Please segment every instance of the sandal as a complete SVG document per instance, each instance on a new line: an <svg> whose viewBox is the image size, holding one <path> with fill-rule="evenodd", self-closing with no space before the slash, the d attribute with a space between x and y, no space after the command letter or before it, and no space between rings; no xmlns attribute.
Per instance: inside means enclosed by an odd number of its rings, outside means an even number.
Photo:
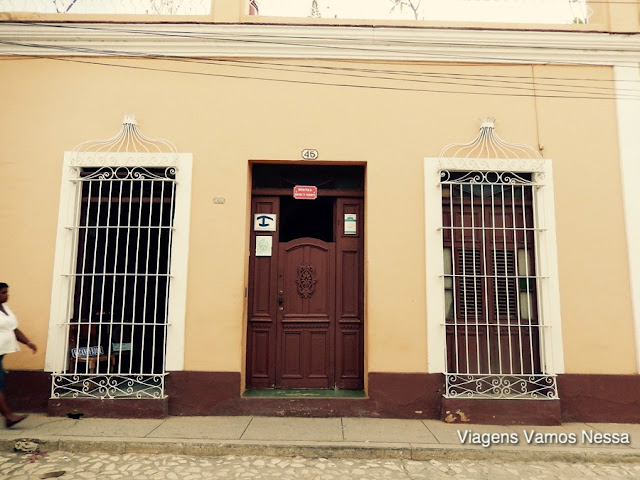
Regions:
<svg viewBox="0 0 640 480"><path fill-rule="evenodd" d="M23 420L27 418L27 415L20 415L22 416L18 416L16 420L12 420L6 419L5 422L7 428L9 428L17 424Z"/></svg>

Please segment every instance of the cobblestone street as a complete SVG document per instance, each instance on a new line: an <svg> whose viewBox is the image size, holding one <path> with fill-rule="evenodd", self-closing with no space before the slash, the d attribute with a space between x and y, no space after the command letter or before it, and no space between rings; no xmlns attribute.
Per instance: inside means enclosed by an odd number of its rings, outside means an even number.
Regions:
<svg viewBox="0 0 640 480"><path fill-rule="evenodd" d="M476 461L467 460L451 461L421 461L381 459L367 460L241 456L207 457L198 457L163 454L154 455L134 454L115 455L100 453L72 453L57 451L43 454L0 453L0 478L8 480L27 480L48 478L75 479L123 479L194 480L207 478L278 479L315 479L319 480L358 479L527 479L533 480L566 479L640 478L640 463L618 463L612 464L598 463L532 462Z"/></svg>

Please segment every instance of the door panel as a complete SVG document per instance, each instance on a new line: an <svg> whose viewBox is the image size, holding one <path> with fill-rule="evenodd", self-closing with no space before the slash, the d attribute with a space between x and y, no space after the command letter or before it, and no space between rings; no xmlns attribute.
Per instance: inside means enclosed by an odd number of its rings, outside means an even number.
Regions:
<svg viewBox="0 0 640 480"><path fill-rule="evenodd" d="M248 293L249 314L247 332L247 385L256 388L266 388L275 386L276 356L276 332L277 300L274 294L277 287L277 261L278 239L277 232L259 232L259 235L267 235L272 237L272 256L255 256L256 232L252 232L250 246L250 259ZM251 221L253 225L254 214L267 213L279 213L279 197L261 197L253 199Z"/></svg>
<svg viewBox="0 0 640 480"><path fill-rule="evenodd" d="M363 338L364 282L364 202L362 198L335 197L331 204L334 225L330 240L306 237L280 242L280 224L287 215L281 216L281 199L276 196L255 196L252 200L251 222L255 213L277 213L277 232L259 232L251 231L248 292L247 361L247 388L341 388L364 389L364 342ZM257 257L254 252L257 235L271 235L273 244L272 255ZM356 215L356 229L349 228L345 234L344 222L345 214Z"/></svg>
<svg viewBox="0 0 640 480"><path fill-rule="evenodd" d="M330 388L334 387L333 370L334 305L335 293L335 247L332 243L306 237L279 244L278 292L279 300L278 314L279 364L285 367L275 375L278 386L296 388Z"/></svg>
<svg viewBox="0 0 640 480"><path fill-rule="evenodd" d="M336 388L359 389L364 388L364 338L363 334L364 284L364 200L360 198L338 198L336 208L337 217L336 226L336 248L337 252L336 273L336 316L337 320L336 345ZM345 233L344 219L346 214L355 215L356 221L355 233Z"/></svg>

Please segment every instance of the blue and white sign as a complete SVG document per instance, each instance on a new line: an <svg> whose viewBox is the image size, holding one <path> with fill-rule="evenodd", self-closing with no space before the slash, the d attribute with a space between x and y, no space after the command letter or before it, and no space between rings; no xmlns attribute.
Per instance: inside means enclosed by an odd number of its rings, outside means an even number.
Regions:
<svg viewBox="0 0 640 480"><path fill-rule="evenodd" d="M85 347L75 348L71 349L71 354L72 358L78 358L95 357L99 356L104 355L104 350L102 346L90 346L89 348Z"/></svg>
<svg viewBox="0 0 640 480"><path fill-rule="evenodd" d="M258 213L254 215L254 231L276 231L276 214L264 213Z"/></svg>

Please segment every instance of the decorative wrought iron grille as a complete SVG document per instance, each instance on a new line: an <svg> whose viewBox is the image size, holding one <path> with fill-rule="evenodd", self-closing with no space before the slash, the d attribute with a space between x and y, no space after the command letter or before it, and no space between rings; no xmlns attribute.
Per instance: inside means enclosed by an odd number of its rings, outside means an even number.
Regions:
<svg viewBox="0 0 640 480"><path fill-rule="evenodd" d="M557 399L556 376L547 373L544 358L546 326L541 320L541 287L545 281L539 261L538 238L542 230L537 219L538 191L545 183L544 172L508 171L509 165L519 163L517 159L497 160L506 170L457 170L455 159L449 162L451 168L440 168L440 187L442 206L442 239L444 259L444 280L446 363L446 397ZM523 145L511 145L501 141L493 132L493 121L485 122L476 141L455 146L456 151L488 153L502 158L527 151ZM480 167L488 162L465 159L459 165Z"/></svg>
<svg viewBox="0 0 640 480"><path fill-rule="evenodd" d="M77 233L76 270L71 274L73 285L73 313L67 325L69 359L66 373L54 377L54 394L60 395L113 397L118 396L161 396L164 374L168 300L170 284L170 256L174 214L175 168L101 167L77 169L77 182L81 183L80 213L77 224L69 227Z"/></svg>
<svg viewBox="0 0 640 480"><path fill-rule="evenodd" d="M121 133L109 140L84 142L71 154L65 177L69 184L68 203L64 239L65 262L61 270L64 300L66 316L57 324L64 328L64 336L58 337L56 349L64 342L64 357L58 357L52 379L52 397L135 398L160 398L164 396L169 325L169 302L172 279L172 255L175 229L177 176L179 171L175 149L168 141L147 138L139 132L134 117L126 116Z"/></svg>

